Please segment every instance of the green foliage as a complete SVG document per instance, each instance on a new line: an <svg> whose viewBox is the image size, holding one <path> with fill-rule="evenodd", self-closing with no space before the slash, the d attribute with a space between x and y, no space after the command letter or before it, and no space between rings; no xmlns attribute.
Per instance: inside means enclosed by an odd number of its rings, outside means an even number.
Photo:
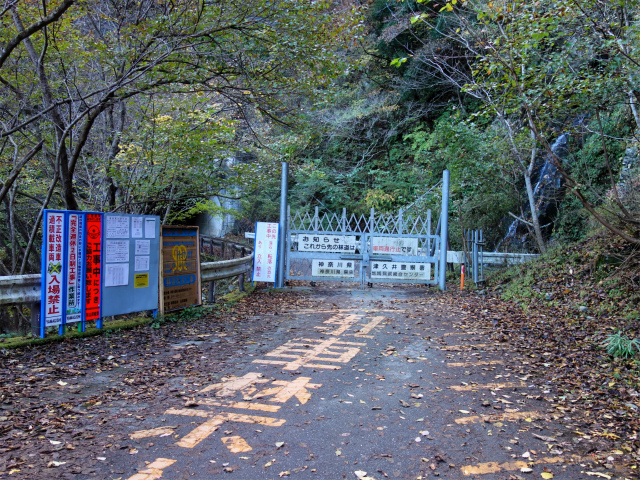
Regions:
<svg viewBox="0 0 640 480"><path fill-rule="evenodd" d="M618 358L631 358L640 352L640 340L636 339L631 339L623 334L620 330L614 334L610 334L603 343L607 350L607 353L612 356Z"/></svg>

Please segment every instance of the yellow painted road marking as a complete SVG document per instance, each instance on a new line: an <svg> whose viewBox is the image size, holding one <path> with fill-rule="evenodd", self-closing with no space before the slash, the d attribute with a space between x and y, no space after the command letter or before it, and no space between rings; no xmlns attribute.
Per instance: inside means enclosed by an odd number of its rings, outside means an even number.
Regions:
<svg viewBox="0 0 640 480"><path fill-rule="evenodd" d="M283 370L297 370L301 367L337 369L342 368L339 366L315 362L344 363L348 362L361 350L358 347L367 345L366 343L356 342L342 342L336 337L325 340L306 339L298 340L294 340L278 347L272 351L266 354L266 356L283 358L291 358L291 361L279 360L268 360L262 359L254 360L253 363L258 363L278 365L284 365Z"/></svg>
<svg viewBox="0 0 640 480"><path fill-rule="evenodd" d="M317 326L314 328L325 331L325 333L330 335L339 336L351 327L358 319L362 318L362 315L350 314L352 315L337 315L323 322L324 324L329 325L338 325L340 326L331 332L326 332L327 327L321 326Z"/></svg>
<svg viewBox="0 0 640 480"><path fill-rule="evenodd" d="M481 475L501 472L502 471L513 471L528 467L532 464L538 465L541 464L566 463L565 459L561 457L545 457L531 462L517 461L501 463L495 462L482 463L476 465L464 466L461 468L462 472L465 476L474 475Z"/></svg>
<svg viewBox="0 0 640 480"><path fill-rule="evenodd" d="M451 363L447 363L448 368L449 367L470 367L479 366L498 365L502 365L504 362L500 360L495 360L497 361L489 361L467 362L456 363L456 362Z"/></svg>
<svg viewBox="0 0 640 480"><path fill-rule="evenodd" d="M188 409L176 409L171 408L164 413L170 415L177 415L203 417L211 417L209 420L197 427L175 444L185 448L192 448L205 439L219 428L220 425L227 421L257 424L274 427L282 426L287 420L268 417L255 416L228 412L223 412L219 413Z"/></svg>
<svg viewBox="0 0 640 480"><path fill-rule="evenodd" d="M354 335L357 337L364 336L369 334L372 330L384 320L384 316L379 316L375 317L361 329Z"/></svg>
<svg viewBox="0 0 640 480"><path fill-rule="evenodd" d="M251 451L252 447L248 445L248 443L242 437L238 436L232 436L230 437L222 437L221 440L232 453L241 453Z"/></svg>
<svg viewBox="0 0 640 480"><path fill-rule="evenodd" d="M245 402L225 402L213 400L205 399L203 400L198 400L198 404L202 405L223 407L228 408L236 408L240 409L262 411L274 413L278 411L282 407L278 405L273 405L257 403Z"/></svg>
<svg viewBox="0 0 640 480"><path fill-rule="evenodd" d="M159 427L154 429L137 431L130 434L129 435L131 439L141 439L156 436L167 435L172 434L177 427Z"/></svg>
<svg viewBox="0 0 640 480"><path fill-rule="evenodd" d="M504 421L516 421L530 418L533 419L540 418L541 414L538 412L516 412L512 413L506 413L490 415L464 417L455 419L455 423L460 424L480 423L486 421L493 423L493 422Z"/></svg>
<svg viewBox="0 0 640 480"><path fill-rule="evenodd" d="M521 383L492 383L488 384L482 384L462 386L450 386L449 388L456 391L471 391L481 389L489 389L493 390L507 388L526 388L528 385Z"/></svg>
<svg viewBox="0 0 640 480"><path fill-rule="evenodd" d="M306 388L317 389L323 385L310 383L311 377L299 377L292 381L286 381L278 380L271 382L275 385L280 386L266 390L258 394L253 398L259 398L268 395L275 395L271 401L281 403L285 403L290 399L295 396L302 404L306 404L311 397L311 393Z"/></svg>
<svg viewBox="0 0 640 480"><path fill-rule="evenodd" d="M208 420L193 430L177 442L176 445L186 448L192 448L205 439L214 432L225 422L225 418L217 416Z"/></svg>
<svg viewBox="0 0 640 480"><path fill-rule="evenodd" d="M440 347L441 352L442 351L456 351L476 348L476 349L488 347L497 345L498 344L494 344L488 343L490 344L479 344L459 345L455 345L444 347Z"/></svg>
<svg viewBox="0 0 640 480"><path fill-rule="evenodd" d="M219 389L220 391L216 392L216 396L225 397L235 395L238 391L258 383L266 383L270 380L261 378L264 374L256 372L251 372L241 377L232 376L224 380L220 383L210 385L201 390L200 393L205 393L212 390Z"/></svg>
<svg viewBox="0 0 640 480"><path fill-rule="evenodd" d="M163 470L176 462L176 460L174 460L163 458L158 458L153 462L147 465L145 469L141 470L136 474L128 478L128 480L156 480L162 478Z"/></svg>

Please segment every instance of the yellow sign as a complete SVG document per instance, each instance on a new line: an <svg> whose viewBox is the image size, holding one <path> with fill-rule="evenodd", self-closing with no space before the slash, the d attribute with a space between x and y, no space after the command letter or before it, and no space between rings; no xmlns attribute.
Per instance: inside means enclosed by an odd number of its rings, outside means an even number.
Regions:
<svg viewBox="0 0 640 480"><path fill-rule="evenodd" d="M144 288L149 286L149 273L138 273L140 274L135 274L134 284L134 288Z"/></svg>
<svg viewBox="0 0 640 480"><path fill-rule="evenodd" d="M175 265L172 271L174 273L188 270L186 265L187 257L187 248L183 245L179 245L172 248L172 256L174 260Z"/></svg>

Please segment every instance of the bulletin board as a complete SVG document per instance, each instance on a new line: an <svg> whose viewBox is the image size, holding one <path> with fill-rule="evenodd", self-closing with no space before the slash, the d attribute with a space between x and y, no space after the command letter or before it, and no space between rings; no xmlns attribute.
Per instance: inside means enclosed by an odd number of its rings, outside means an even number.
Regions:
<svg viewBox="0 0 640 480"><path fill-rule="evenodd" d="M101 313L102 317L148 310L156 310L158 306L160 234L160 218L155 216L104 213L102 228L102 306Z"/></svg>

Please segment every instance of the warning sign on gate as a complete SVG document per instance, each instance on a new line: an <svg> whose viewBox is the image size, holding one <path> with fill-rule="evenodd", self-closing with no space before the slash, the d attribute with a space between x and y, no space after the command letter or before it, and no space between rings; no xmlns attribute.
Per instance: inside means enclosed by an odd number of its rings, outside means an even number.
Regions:
<svg viewBox="0 0 640 480"><path fill-rule="evenodd" d="M386 262L374 261L371 264L371 279L377 279L400 280L430 280L431 265L427 263Z"/></svg>
<svg viewBox="0 0 640 480"><path fill-rule="evenodd" d="M418 255L418 238L400 237L372 237L372 254L386 254L409 255L413 256Z"/></svg>
<svg viewBox="0 0 640 480"><path fill-rule="evenodd" d="M346 260L338 260L312 259L312 275L315 277L332 277L353 278L355 274L354 261Z"/></svg>
<svg viewBox="0 0 640 480"><path fill-rule="evenodd" d="M298 234L298 251L317 252L333 252L354 253L356 250L356 236L350 235L329 235L307 234Z"/></svg>

